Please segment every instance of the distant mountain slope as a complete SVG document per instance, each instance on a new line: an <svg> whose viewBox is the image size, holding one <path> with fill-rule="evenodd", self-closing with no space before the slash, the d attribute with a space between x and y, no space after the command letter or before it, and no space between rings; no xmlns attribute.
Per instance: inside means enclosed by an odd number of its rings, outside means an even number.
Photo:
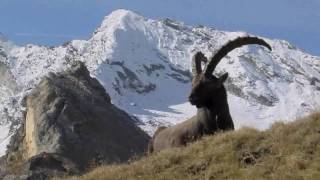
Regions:
<svg viewBox="0 0 320 180"><path fill-rule="evenodd" d="M26 94L38 83L40 78L51 71L58 72L67 68L74 61L82 61L86 63L92 76L97 78L111 96L113 103L139 119L139 126L151 134L159 124L169 125L182 121L195 114L195 109L187 101L187 96L190 90L190 63L192 55L197 51L203 51L207 56L211 56L221 45L231 39L249 34L242 32L226 32L206 27L192 27L169 19L155 20L147 19L133 12L126 10L118 10L105 17L100 27L95 30L91 38L87 40L75 40L56 47L48 47L33 45L18 47L9 42L0 42L0 46L5 55L1 57L0 71L5 73L5 80L0 82L1 92L0 102L1 123L20 122L23 109L21 105L22 97ZM237 128L244 126L251 126L259 128L267 128L273 121L281 119L289 120L319 108L320 104L320 57L313 56L303 52L287 42L282 40L273 40L264 38L273 48L272 52L257 46L247 46L237 49L231 53L219 64L216 73L229 72L230 78L226 84L229 94L228 98L232 115Z"/></svg>

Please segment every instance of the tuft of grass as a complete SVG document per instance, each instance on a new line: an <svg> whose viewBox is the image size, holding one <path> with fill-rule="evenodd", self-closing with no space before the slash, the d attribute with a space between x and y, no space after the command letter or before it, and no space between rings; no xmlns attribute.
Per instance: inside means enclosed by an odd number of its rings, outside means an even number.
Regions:
<svg viewBox="0 0 320 180"><path fill-rule="evenodd" d="M272 179L279 180L288 179L293 180L310 179L320 179L320 112L309 115L304 118L288 124L282 123L276 123L269 129L265 131L260 131L250 128L243 128L237 131L221 133L212 136L208 136L184 148L174 148L150 155L126 164L102 166L80 177L69 177L70 180L82 179L85 180L120 180L124 179L128 180L143 179L167 180L180 179L186 180L203 179L227 179L233 180L250 179L267 180Z"/></svg>

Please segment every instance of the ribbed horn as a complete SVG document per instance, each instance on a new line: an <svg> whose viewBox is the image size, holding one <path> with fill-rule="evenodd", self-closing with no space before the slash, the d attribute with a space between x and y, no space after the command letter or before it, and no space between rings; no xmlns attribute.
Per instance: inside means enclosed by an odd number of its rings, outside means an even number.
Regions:
<svg viewBox="0 0 320 180"><path fill-rule="evenodd" d="M208 61L204 54L202 52L198 52L193 56L192 63L192 74L193 76L197 76L197 75L201 74L202 71L201 62L205 62L206 63Z"/></svg>
<svg viewBox="0 0 320 180"><path fill-rule="evenodd" d="M217 65L221 60L224 56L225 56L231 51L244 45L255 44L261 45L266 47L267 48L271 51L272 49L270 45L265 41L262 39L255 37L251 37L247 36L245 37L239 37L234 40L232 40L227 43L218 50L207 65L204 72L206 76L207 75L211 75L215 69Z"/></svg>

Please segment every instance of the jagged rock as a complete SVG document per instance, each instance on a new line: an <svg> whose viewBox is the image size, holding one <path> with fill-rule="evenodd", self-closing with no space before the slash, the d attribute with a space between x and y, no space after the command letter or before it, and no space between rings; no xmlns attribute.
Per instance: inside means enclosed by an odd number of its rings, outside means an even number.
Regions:
<svg viewBox="0 0 320 180"><path fill-rule="evenodd" d="M26 99L27 110L25 116L25 122L13 137L9 146L5 157L6 167L5 171L13 173L18 170L29 178L44 179L52 175L63 174L75 174L80 173L93 166L100 164L126 161L133 157L143 154L146 148L149 137L134 124L134 120L125 112L119 109L112 104L109 96L103 87L96 79L92 78L84 64L79 62L70 69L65 72L57 74L52 73L45 77Z"/></svg>

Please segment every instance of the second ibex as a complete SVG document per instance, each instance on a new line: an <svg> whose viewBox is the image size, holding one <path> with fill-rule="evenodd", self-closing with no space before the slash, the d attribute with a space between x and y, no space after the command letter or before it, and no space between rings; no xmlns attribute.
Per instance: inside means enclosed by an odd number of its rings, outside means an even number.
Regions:
<svg viewBox="0 0 320 180"><path fill-rule="evenodd" d="M223 74L221 77L217 77L212 74L221 59L234 49L249 44L256 44L264 46L271 50L271 46L262 39L255 37L240 37L231 41L230 41L218 50L207 64L202 72L201 62L207 62L207 58L200 52L196 53L192 61L192 71L193 75L192 86L192 90L189 97L189 102L197 107L197 114L193 117L181 123L171 127L159 127L150 141L149 146L149 153L160 151L167 148L183 146L205 135L212 134L219 130L234 130L234 125L229 110L227 99L227 93L223 83L228 78L228 73Z"/></svg>

